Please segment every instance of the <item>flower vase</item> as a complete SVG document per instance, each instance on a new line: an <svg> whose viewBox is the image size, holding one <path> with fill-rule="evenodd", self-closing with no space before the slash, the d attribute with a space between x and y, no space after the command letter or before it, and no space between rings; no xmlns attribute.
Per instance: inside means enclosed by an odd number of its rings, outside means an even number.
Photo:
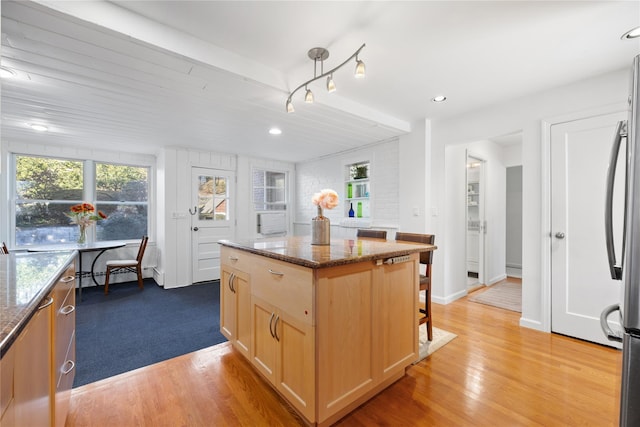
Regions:
<svg viewBox="0 0 640 427"><path fill-rule="evenodd" d="M322 207L318 206L317 209L317 216L311 219L311 245L330 245L330 222L329 218L325 217L323 213Z"/></svg>
<svg viewBox="0 0 640 427"><path fill-rule="evenodd" d="M86 244L86 225L79 225L79 236L77 242L79 245L83 245Z"/></svg>

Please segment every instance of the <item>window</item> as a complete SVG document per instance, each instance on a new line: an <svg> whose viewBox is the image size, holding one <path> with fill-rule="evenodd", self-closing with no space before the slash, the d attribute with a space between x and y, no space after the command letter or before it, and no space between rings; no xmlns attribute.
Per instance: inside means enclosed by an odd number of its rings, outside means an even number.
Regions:
<svg viewBox="0 0 640 427"><path fill-rule="evenodd" d="M96 208L107 215L107 219L96 224L97 241L139 239L148 234L148 168L101 163L97 163L95 177Z"/></svg>
<svg viewBox="0 0 640 427"><path fill-rule="evenodd" d="M15 246L76 242L79 232L78 227L71 223L66 214L70 212L70 207L87 200L107 215L107 219L96 222L96 240L119 240L140 239L142 235L148 234L148 167L117 165L77 160L15 155L15 188L14 192L15 208Z"/></svg>
<svg viewBox="0 0 640 427"><path fill-rule="evenodd" d="M262 170L257 169L253 171L253 197L254 207L256 211L286 211L286 173Z"/></svg>

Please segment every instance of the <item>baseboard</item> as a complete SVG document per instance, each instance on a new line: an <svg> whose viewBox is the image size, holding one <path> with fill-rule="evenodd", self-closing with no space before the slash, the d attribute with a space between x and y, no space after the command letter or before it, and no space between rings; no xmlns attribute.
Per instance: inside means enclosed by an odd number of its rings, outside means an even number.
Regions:
<svg viewBox="0 0 640 427"><path fill-rule="evenodd" d="M505 274L502 274L491 279L487 282L488 287L489 286L499 282L507 278L506 272Z"/></svg>
<svg viewBox="0 0 640 427"><path fill-rule="evenodd" d="M152 274L153 272L153 277L156 283L161 286L164 286L164 279L165 277L164 272L159 271L156 267L153 267L153 269Z"/></svg>
<svg viewBox="0 0 640 427"><path fill-rule="evenodd" d="M548 332L550 331L545 331L541 322L530 319L525 318L521 317L519 322L520 326L544 332Z"/></svg>
<svg viewBox="0 0 640 427"><path fill-rule="evenodd" d="M444 297L440 297L433 295L432 296L432 303L436 303L442 305L446 305L458 299L465 297L467 294L467 290L465 289L443 298Z"/></svg>

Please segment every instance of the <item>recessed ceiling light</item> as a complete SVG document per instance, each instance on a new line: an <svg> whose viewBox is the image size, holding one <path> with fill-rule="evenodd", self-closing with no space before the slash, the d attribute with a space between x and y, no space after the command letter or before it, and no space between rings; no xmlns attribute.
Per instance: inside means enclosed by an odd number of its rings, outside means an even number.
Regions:
<svg viewBox="0 0 640 427"><path fill-rule="evenodd" d="M442 95L439 95L432 98L432 101L437 103L442 102L443 102L447 99L446 96Z"/></svg>
<svg viewBox="0 0 640 427"><path fill-rule="evenodd" d="M621 39L631 39L640 37L640 26L635 28L634 28L627 32L621 36Z"/></svg>
<svg viewBox="0 0 640 427"><path fill-rule="evenodd" d="M43 132L48 130L47 126L46 126L39 124L31 124L30 127L34 130L38 131Z"/></svg>
<svg viewBox="0 0 640 427"><path fill-rule="evenodd" d="M281 129L277 128L274 127L274 128L269 129L269 133L272 135L280 135L282 133Z"/></svg>
<svg viewBox="0 0 640 427"><path fill-rule="evenodd" d="M8 68L4 67L0 67L0 77L3 78L11 78L15 77L16 73L12 70Z"/></svg>

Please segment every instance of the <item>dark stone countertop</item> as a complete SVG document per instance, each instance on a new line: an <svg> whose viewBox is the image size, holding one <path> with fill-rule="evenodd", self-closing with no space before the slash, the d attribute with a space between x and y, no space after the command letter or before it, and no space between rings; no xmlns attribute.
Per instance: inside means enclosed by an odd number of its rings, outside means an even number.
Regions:
<svg viewBox="0 0 640 427"><path fill-rule="evenodd" d="M56 284L58 278L76 257L77 251L63 251L61 252L26 253L13 253L6 255L0 255L0 356L4 354L21 332L41 304Z"/></svg>
<svg viewBox="0 0 640 427"><path fill-rule="evenodd" d="M221 245L230 247L282 261L315 269L331 267L353 263L383 259L420 252L431 251L438 248L434 245L367 238L353 239L331 239L330 245L311 245L311 236L296 236L294 237L278 237L255 240L242 240L238 241L220 240Z"/></svg>

